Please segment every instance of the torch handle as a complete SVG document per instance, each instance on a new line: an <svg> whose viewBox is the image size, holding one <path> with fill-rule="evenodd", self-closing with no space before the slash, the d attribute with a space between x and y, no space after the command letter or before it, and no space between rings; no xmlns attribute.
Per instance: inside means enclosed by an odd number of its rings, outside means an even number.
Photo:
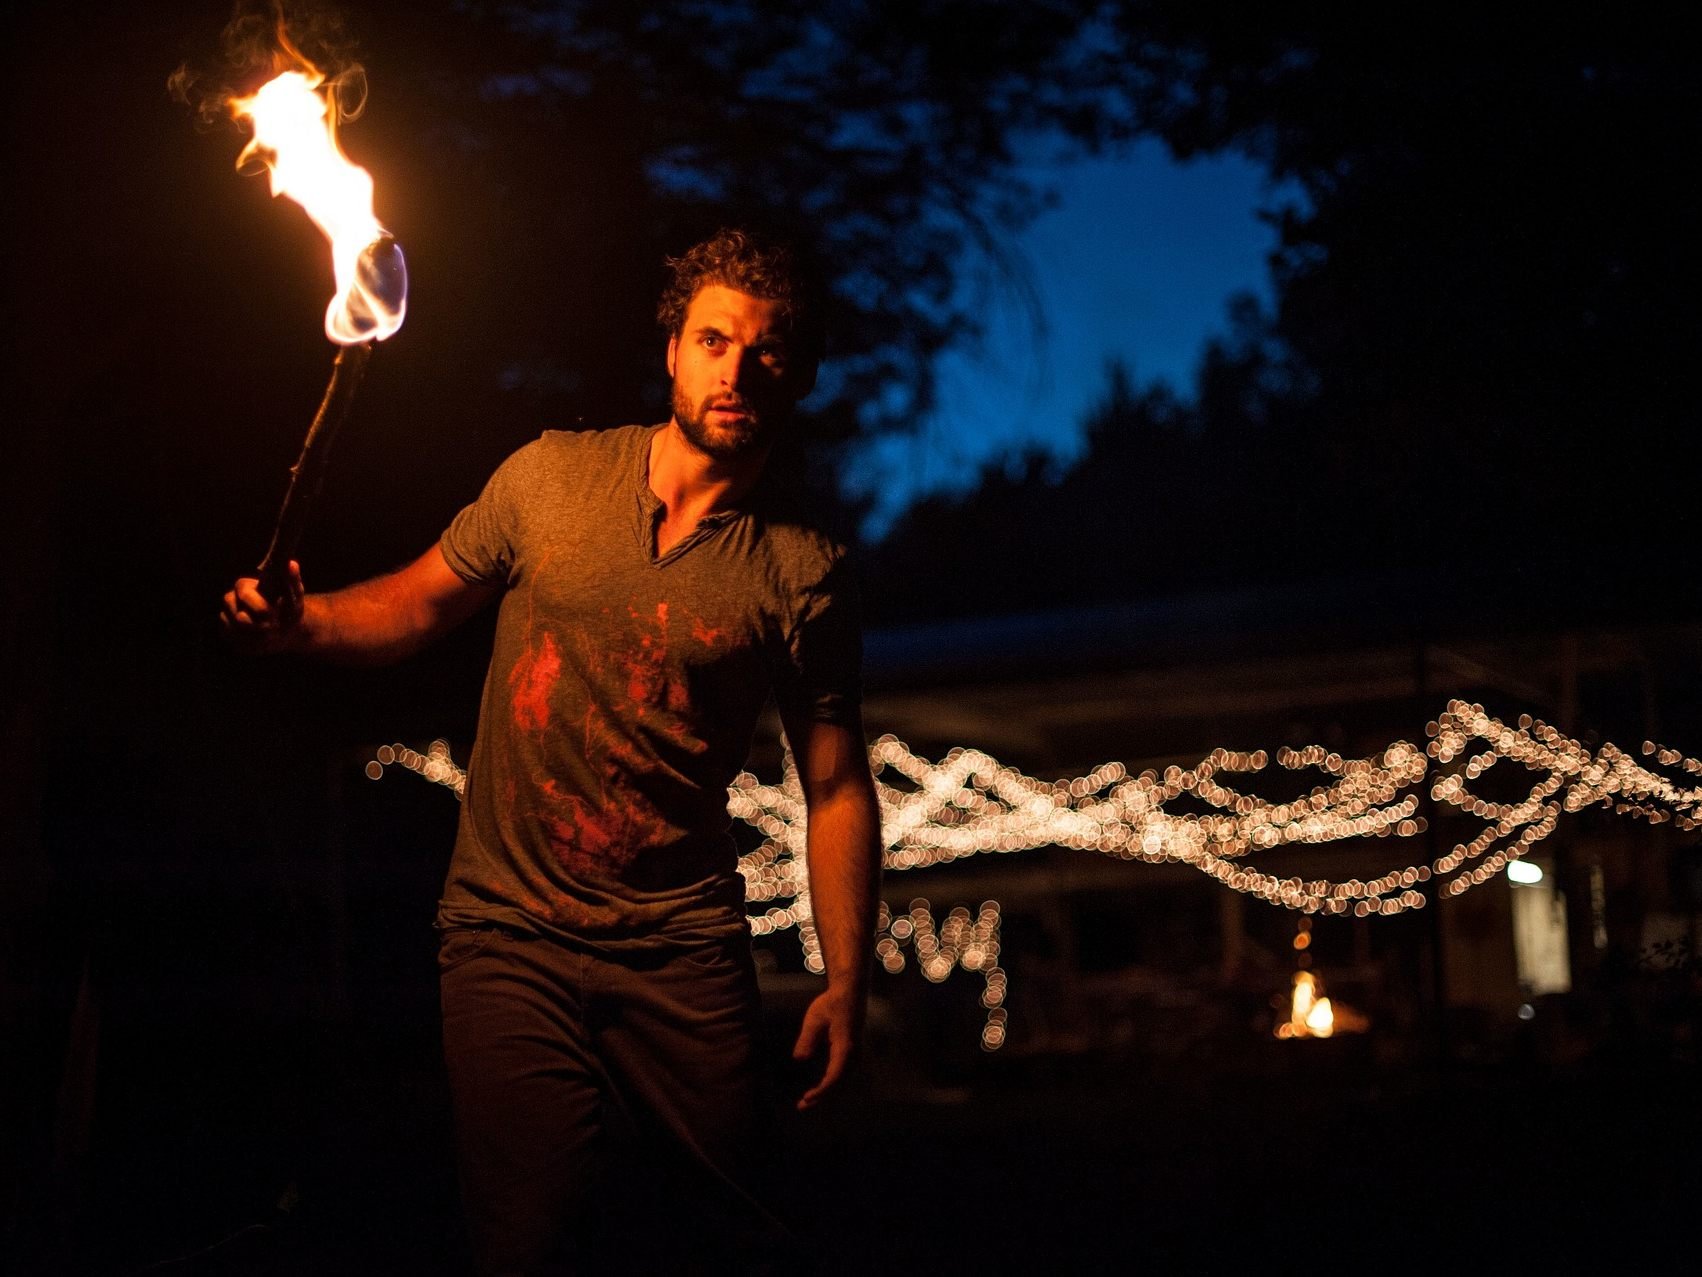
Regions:
<svg viewBox="0 0 1702 1277"><path fill-rule="evenodd" d="M310 509L320 490L331 447L347 414L372 353L373 342L341 347L334 362L332 374L323 399L306 436L276 522L270 545L258 568L259 590L270 603L285 597L288 589L288 563L295 555Z"/></svg>

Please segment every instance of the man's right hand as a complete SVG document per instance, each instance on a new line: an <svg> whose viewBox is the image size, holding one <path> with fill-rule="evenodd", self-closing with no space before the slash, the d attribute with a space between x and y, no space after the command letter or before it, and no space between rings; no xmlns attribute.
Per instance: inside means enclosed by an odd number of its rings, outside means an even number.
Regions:
<svg viewBox="0 0 1702 1277"><path fill-rule="evenodd" d="M350 665L379 665L403 659L498 596L500 589L467 581L450 568L439 547L434 545L412 563L395 572L334 591L305 594L297 562L288 563L288 589L282 600L265 600L255 577L240 578L224 597L223 628L242 650L258 653L290 652Z"/></svg>
<svg viewBox="0 0 1702 1277"><path fill-rule="evenodd" d="M305 591L298 562L291 560L288 565L287 588L283 598L269 602L260 591L258 578L240 577L224 596L220 621L225 634L242 650L258 654L268 654L292 650L301 641Z"/></svg>

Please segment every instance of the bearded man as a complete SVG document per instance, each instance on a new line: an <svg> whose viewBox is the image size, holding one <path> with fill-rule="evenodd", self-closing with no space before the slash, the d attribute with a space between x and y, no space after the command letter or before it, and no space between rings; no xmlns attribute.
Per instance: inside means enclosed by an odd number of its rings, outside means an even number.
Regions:
<svg viewBox="0 0 1702 1277"><path fill-rule="evenodd" d="M879 820L859 714L860 631L843 549L811 524L764 467L814 380L823 348L821 291L788 247L731 229L675 258L660 312L674 397L668 423L588 432L548 432L510 457L424 556L396 573L328 594L306 594L294 563L287 597L271 602L245 577L225 597L223 621L235 639L255 649L369 663L403 657L499 598L498 624L454 851L438 916L443 1023L462 1185L478 1267L489 1274L570 1271L583 1266L604 1210L611 1130L638 1136L640 1191L663 1201L693 1263L743 1272L792 1261L756 1186L767 1109L757 1050L759 1004L726 801L767 697L775 697L808 803L809 880L828 984L808 1007L793 1055L827 1062L797 1105L808 1109L840 1083L861 1034L879 869Z"/></svg>

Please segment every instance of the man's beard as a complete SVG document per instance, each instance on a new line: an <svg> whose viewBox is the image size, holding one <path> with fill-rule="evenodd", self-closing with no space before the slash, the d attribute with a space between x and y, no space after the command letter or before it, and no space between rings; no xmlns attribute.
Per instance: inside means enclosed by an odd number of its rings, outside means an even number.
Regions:
<svg viewBox="0 0 1702 1277"><path fill-rule="evenodd" d="M748 456L763 449L771 442L772 428L768 416L762 415L747 401L729 401L724 397L711 397L694 406L677 385L673 392L673 415L687 441L701 453L718 460L730 461ZM715 407L735 407L747 415L741 420L712 427L708 421L708 412Z"/></svg>

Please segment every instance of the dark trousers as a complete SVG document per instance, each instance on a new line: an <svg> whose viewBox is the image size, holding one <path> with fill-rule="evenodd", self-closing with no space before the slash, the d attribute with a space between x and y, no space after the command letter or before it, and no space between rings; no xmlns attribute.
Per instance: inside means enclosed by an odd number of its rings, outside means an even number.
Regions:
<svg viewBox="0 0 1702 1277"><path fill-rule="evenodd" d="M788 1260L789 1236L758 1200L757 1185L771 1121L759 1060L760 1010L748 941L742 939L694 951L610 956L492 927L446 931L440 952L444 1044L452 1096L462 1193L478 1269L490 1275L615 1271L754 1272Z"/></svg>

